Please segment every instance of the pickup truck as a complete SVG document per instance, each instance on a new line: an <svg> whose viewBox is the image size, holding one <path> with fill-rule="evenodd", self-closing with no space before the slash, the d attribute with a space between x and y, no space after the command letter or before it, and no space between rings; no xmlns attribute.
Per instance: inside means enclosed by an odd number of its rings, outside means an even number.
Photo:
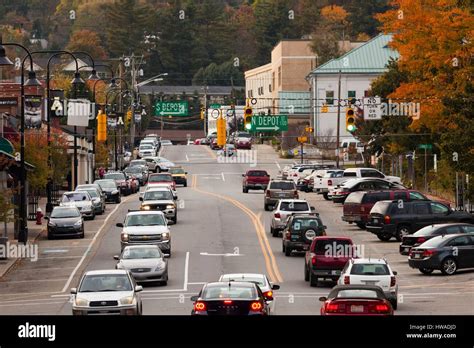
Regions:
<svg viewBox="0 0 474 348"><path fill-rule="evenodd" d="M242 187L243 193L248 193L248 189L259 190L266 190L270 180L270 175L264 170L249 170L243 175Z"/></svg>
<svg viewBox="0 0 474 348"><path fill-rule="evenodd" d="M343 177L344 170L338 169L328 169L325 174L321 177L315 176L313 186L313 192L318 194L322 194L325 199L329 200L328 194L330 189L331 188L341 184L342 182L347 180L347 178Z"/></svg>

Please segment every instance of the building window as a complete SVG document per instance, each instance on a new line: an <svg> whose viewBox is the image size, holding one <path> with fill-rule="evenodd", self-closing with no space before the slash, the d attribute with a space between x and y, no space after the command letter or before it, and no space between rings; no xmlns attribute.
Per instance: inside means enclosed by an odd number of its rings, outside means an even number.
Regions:
<svg viewBox="0 0 474 348"><path fill-rule="evenodd" d="M249 90L248 93L248 98L253 98L253 90Z"/></svg>
<svg viewBox="0 0 474 348"><path fill-rule="evenodd" d="M282 66L278 67L278 86L281 86L282 84L282 74L281 67Z"/></svg>
<svg viewBox="0 0 474 348"><path fill-rule="evenodd" d="M271 83L272 88L270 89L274 89L275 83L275 72L272 72L272 85Z"/></svg>
<svg viewBox="0 0 474 348"><path fill-rule="evenodd" d="M272 84L270 84L268 85L269 91L270 92L272 92Z"/></svg>
<svg viewBox="0 0 474 348"><path fill-rule="evenodd" d="M334 105L334 91L330 90L331 91L326 91L326 104L329 105Z"/></svg>

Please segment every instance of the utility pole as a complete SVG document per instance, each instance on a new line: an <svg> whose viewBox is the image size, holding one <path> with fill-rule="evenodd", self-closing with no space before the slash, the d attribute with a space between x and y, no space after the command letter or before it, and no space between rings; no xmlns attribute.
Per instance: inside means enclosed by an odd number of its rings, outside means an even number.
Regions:
<svg viewBox="0 0 474 348"><path fill-rule="evenodd" d="M135 139L135 105L138 101L138 95L137 76L136 78L137 73L135 65L135 58L132 54L131 63L132 69L131 71L132 91L131 105L132 117L132 121L130 127L130 142L131 140L130 146L134 149Z"/></svg>
<svg viewBox="0 0 474 348"><path fill-rule="evenodd" d="M164 116L163 113L160 118L160 128L161 126L160 133L160 137L162 140L163 136L164 124L163 120ZM163 92L161 92L160 97L160 102L163 103L163 94L164 96Z"/></svg>
<svg viewBox="0 0 474 348"><path fill-rule="evenodd" d="M204 107L205 111L204 118L204 136L207 137L208 129L208 115L207 98L207 94L208 86L204 86Z"/></svg>
<svg viewBox="0 0 474 348"><path fill-rule="evenodd" d="M339 168L339 156L340 136L340 113L341 93L341 70L339 70L338 83L338 92L337 119L337 125L336 146L336 167Z"/></svg>

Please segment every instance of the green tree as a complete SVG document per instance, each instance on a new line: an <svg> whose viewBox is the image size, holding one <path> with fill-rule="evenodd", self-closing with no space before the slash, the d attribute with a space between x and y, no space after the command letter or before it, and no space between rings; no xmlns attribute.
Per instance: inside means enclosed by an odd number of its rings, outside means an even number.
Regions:
<svg viewBox="0 0 474 348"><path fill-rule="evenodd" d="M350 0L345 3L344 7L349 14L348 19L350 23L351 33L352 38L355 39L359 34L364 33L372 37L378 34L380 23L375 17L376 14L385 12L389 9L388 0Z"/></svg>

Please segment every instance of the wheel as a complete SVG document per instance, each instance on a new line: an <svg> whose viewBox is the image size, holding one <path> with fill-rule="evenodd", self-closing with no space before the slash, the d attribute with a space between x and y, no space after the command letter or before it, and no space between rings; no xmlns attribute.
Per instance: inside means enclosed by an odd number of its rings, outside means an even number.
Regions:
<svg viewBox="0 0 474 348"><path fill-rule="evenodd" d="M291 256L291 249L287 248L285 248L285 256Z"/></svg>
<svg viewBox="0 0 474 348"><path fill-rule="evenodd" d="M428 275L432 273L433 271L433 269L425 268L420 268L419 271L424 274Z"/></svg>
<svg viewBox="0 0 474 348"><path fill-rule="evenodd" d="M49 232L47 235L47 239L49 240L53 240L54 239L53 234L52 236Z"/></svg>
<svg viewBox="0 0 474 348"><path fill-rule="evenodd" d="M325 200L330 200L328 196L328 193L323 193L323 196Z"/></svg>
<svg viewBox="0 0 474 348"><path fill-rule="evenodd" d="M265 211L269 211L270 210L267 204L264 204L264 209Z"/></svg>
<svg viewBox="0 0 474 348"><path fill-rule="evenodd" d="M285 248L286 250L284 243L282 243L282 252L285 252Z"/></svg>
<svg viewBox="0 0 474 348"><path fill-rule="evenodd" d="M177 212L176 215L171 219L176 225L177 221Z"/></svg>
<svg viewBox="0 0 474 348"><path fill-rule="evenodd" d="M365 224L361 222L358 222L356 223L357 227L358 227L363 230L364 230L366 226L365 225Z"/></svg>
<svg viewBox="0 0 474 348"><path fill-rule="evenodd" d="M312 273L313 272L309 272L309 278L310 286L313 287L317 287L318 283L318 278L314 277Z"/></svg>
<svg viewBox="0 0 474 348"><path fill-rule="evenodd" d="M248 193L248 188L247 187L243 187L242 191L243 189L243 193Z"/></svg>
<svg viewBox="0 0 474 348"><path fill-rule="evenodd" d="M82 232L79 237L81 239L83 239L85 236L84 228Z"/></svg>
<svg viewBox="0 0 474 348"><path fill-rule="evenodd" d="M387 234L379 234L376 236L380 239L378 240L385 241L389 241L391 239L391 235Z"/></svg>
<svg viewBox="0 0 474 348"><path fill-rule="evenodd" d="M396 240L400 242L402 241L403 236L410 234L410 227L406 225L401 225L397 227Z"/></svg>
<svg viewBox="0 0 474 348"><path fill-rule="evenodd" d="M272 227L270 227L270 234L272 234L273 236L274 232L274 228Z"/></svg>
<svg viewBox="0 0 474 348"><path fill-rule="evenodd" d="M309 281L309 271L306 264L305 263L304 272L304 279L305 281Z"/></svg>
<svg viewBox="0 0 474 348"><path fill-rule="evenodd" d="M163 281L161 283L162 286L166 286L167 284L167 280Z"/></svg>
<svg viewBox="0 0 474 348"><path fill-rule="evenodd" d="M272 229L271 233L272 231L272 236L274 237L278 237L279 235L279 231L276 229Z"/></svg>
<svg viewBox="0 0 474 348"><path fill-rule="evenodd" d="M396 310L397 310L398 306L398 302L396 297L395 299L390 300L390 302L392 306L393 309Z"/></svg>
<svg viewBox="0 0 474 348"><path fill-rule="evenodd" d="M116 200L117 205L118 204L121 203L121 198L119 195Z"/></svg>
<svg viewBox="0 0 474 348"><path fill-rule="evenodd" d="M185 181L183 185L185 187L187 187L187 181Z"/></svg>
<svg viewBox="0 0 474 348"><path fill-rule="evenodd" d="M456 272L457 268L457 264L454 258L449 257L445 259L444 259L442 263L441 264L441 272L445 275L452 275Z"/></svg>

